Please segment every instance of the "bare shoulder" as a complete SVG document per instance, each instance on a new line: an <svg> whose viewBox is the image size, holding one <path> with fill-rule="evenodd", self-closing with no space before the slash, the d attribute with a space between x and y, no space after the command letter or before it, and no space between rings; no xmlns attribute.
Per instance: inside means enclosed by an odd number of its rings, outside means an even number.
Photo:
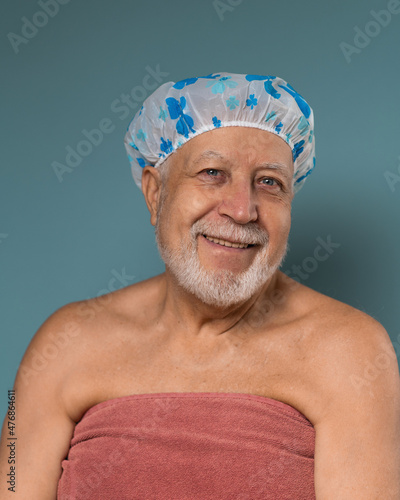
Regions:
<svg viewBox="0 0 400 500"><path fill-rule="evenodd" d="M389 335L381 324L369 315L348 305L306 288L298 290L299 296L310 306L304 317L304 324L309 327L306 384L309 389L307 393L306 412L316 431L315 452L315 487L317 497L330 498L354 498L355 492L362 498L399 498L400 470L400 380L397 356Z"/></svg>
<svg viewBox="0 0 400 500"><path fill-rule="evenodd" d="M142 300L151 298L152 286L139 284L127 290L123 289L102 297L68 304L58 309L45 320L31 340L19 367L14 386L15 390L18 438L18 445L23 452L18 454L18 498L55 498L63 460L67 455L75 424L83 413L99 396L98 391L102 389L119 361L118 354L127 350L125 341L136 319L139 323L143 314ZM5 419L0 446L0 471L2 475L9 469L7 460L6 423ZM0 497L8 498L5 481L0 487Z"/></svg>
<svg viewBox="0 0 400 500"><path fill-rule="evenodd" d="M371 316L346 304L302 286L298 291L300 299L308 304L304 318L305 329L308 329L307 342L310 355L307 367L309 380L319 404L314 406L313 423L317 424L336 412L345 412L354 405L365 410L373 403L375 407L388 405L396 411L400 412L400 382L398 362L395 350L389 335L383 326Z"/></svg>
<svg viewBox="0 0 400 500"><path fill-rule="evenodd" d="M74 425L68 414L62 392L65 375L68 371L68 356L69 348L77 336L78 323L74 322L75 314L73 305L68 305L55 312L42 325L32 339L21 362L14 385L18 440L16 446L24 452L18 454L18 481L17 486L18 498L55 498L58 480L61 473L61 462L66 456ZM0 458L0 471L6 470L5 420L4 422ZM1 497L6 494L0 485Z"/></svg>
<svg viewBox="0 0 400 500"><path fill-rule="evenodd" d="M141 321L140 319L146 317L153 303L159 289L158 284L160 280L160 275L95 298L73 303L69 305L75 313L75 320L80 322L82 326L87 325L92 325L108 319L115 320L119 317L121 319Z"/></svg>
<svg viewBox="0 0 400 500"><path fill-rule="evenodd" d="M55 311L42 325L34 336L22 360L17 377L17 383L26 387L40 385L46 392L52 387L52 392L56 393L62 407L66 407L70 417L75 415L69 410L78 404L75 397L81 401L88 389L87 385L96 378L100 370L110 368L112 363L118 361L119 354L134 340L134 334L149 316L146 304L150 307L154 287L151 279L96 298L68 303Z"/></svg>
<svg viewBox="0 0 400 500"><path fill-rule="evenodd" d="M293 310L296 317L302 319L309 324L313 342L318 341L325 342L339 341L342 338L348 341L354 340L368 345L371 338L376 338L380 341L390 341L388 334L382 325L370 315L347 304L316 291L289 278L288 276L284 278L286 288L291 295L290 305Z"/></svg>
<svg viewBox="0 0 400 500"><path fill-rule="evenodd" d="M58 373L62 374L63 362L67 356L72 346L81 332L80 323L77 317L77 313L78 303L71 303L60 308L50 315L43 323L33 337L29 345L21 362L17 375L16 383L22 386L35 385L35 381L39 379L45 379L54 385L56 382L54 375ZM53 376L48 377L49 373Z"/></svg>
<svg viewBox="0 0 400 500"><path fill-rule="evenodd" d="M313 304L308 313L314 327L312 338L318 348L321 349L320 354L326 349L343 356L343 363L348 362L353 365L365 355L374 356L382 352L390 351L390 357L396 359L396 354L389 336L382 324L366 313L342 302L305 287L304 296L308 295L308 301ZM338 350L334 350L336 345Z"/></svg>

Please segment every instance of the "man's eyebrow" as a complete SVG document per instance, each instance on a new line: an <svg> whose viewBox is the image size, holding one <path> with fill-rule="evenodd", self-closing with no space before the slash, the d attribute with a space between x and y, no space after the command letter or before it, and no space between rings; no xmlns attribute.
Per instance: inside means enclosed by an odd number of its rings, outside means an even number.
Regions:
<svg viewBox="0 0 400 500"><path fill-rule="evenodd" d="M270 169L275 170L282 174L287 176L290 177L290 172L288 166L284 164L275 162L265 162L267 163L262 163L258 165L257 164L257 169L261 170L262 169Z"/></svg>
<svg viewBox="0 0 400 500"><path fill-rule="evenodd" d="M226 161L226 158L220 153L216 151L210 150L206 150L197 158L193 162L193 167L202 161L212 159L216 159Z"/></svg>

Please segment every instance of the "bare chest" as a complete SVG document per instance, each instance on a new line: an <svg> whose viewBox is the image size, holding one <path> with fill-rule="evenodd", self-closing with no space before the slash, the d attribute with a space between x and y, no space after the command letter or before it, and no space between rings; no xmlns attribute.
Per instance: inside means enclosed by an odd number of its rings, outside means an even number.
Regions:
<svg viewBox="0 0 400 500"><path fill-rule="evenodd" d="M216 392L253 394L279 400L296 408L312 421L313 409L311 402L316 400L309 374L309 349L306 339L299 330L288 330L284 332L279 329L268 334L241 335L240 333L215 342L195 341L173 342L150 335L142 335L134 341L130 341L123 335L116 335L115 342L108 343L106 350L98 346L95 353L82 364L70 380L66 390L70 416L77 421L86 410L99 402L133 394L180 392Z"/></svg>

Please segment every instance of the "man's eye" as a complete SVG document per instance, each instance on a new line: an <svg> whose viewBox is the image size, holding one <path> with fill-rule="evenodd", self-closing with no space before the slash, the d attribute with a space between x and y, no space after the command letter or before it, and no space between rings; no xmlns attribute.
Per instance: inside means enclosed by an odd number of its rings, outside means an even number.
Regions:
<svg viewBox="0 0 400 500"><path fill-rule="evenodd" d="M213 176L217 176L219 172L218 170L214 169L206 169L205 171L208 175Z"/></svg>
<svg viewBox="0 0 400 500"><path fill-rule="evenodd" d="M262 180L261 178L261 183L265 185L272 186L280 186L280 184L276 179L270 178L263 178Z"/></svg>

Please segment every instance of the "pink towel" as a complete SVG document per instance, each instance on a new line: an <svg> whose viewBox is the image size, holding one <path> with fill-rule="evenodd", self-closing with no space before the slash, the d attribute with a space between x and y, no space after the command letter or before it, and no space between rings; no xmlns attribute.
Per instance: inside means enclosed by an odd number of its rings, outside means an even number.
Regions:
<svg viewBox="0 0 400 500"><path fill-rule="evenodd" d="M89 409L76 425L67 459L62 462L63 471L58 486L58 500L114 499L123 500L286 500L315 500L314 483L314 455L315 431L308 419L292 406L273 399L243 393L158 393L126 396L102 402Z"/></svg>

